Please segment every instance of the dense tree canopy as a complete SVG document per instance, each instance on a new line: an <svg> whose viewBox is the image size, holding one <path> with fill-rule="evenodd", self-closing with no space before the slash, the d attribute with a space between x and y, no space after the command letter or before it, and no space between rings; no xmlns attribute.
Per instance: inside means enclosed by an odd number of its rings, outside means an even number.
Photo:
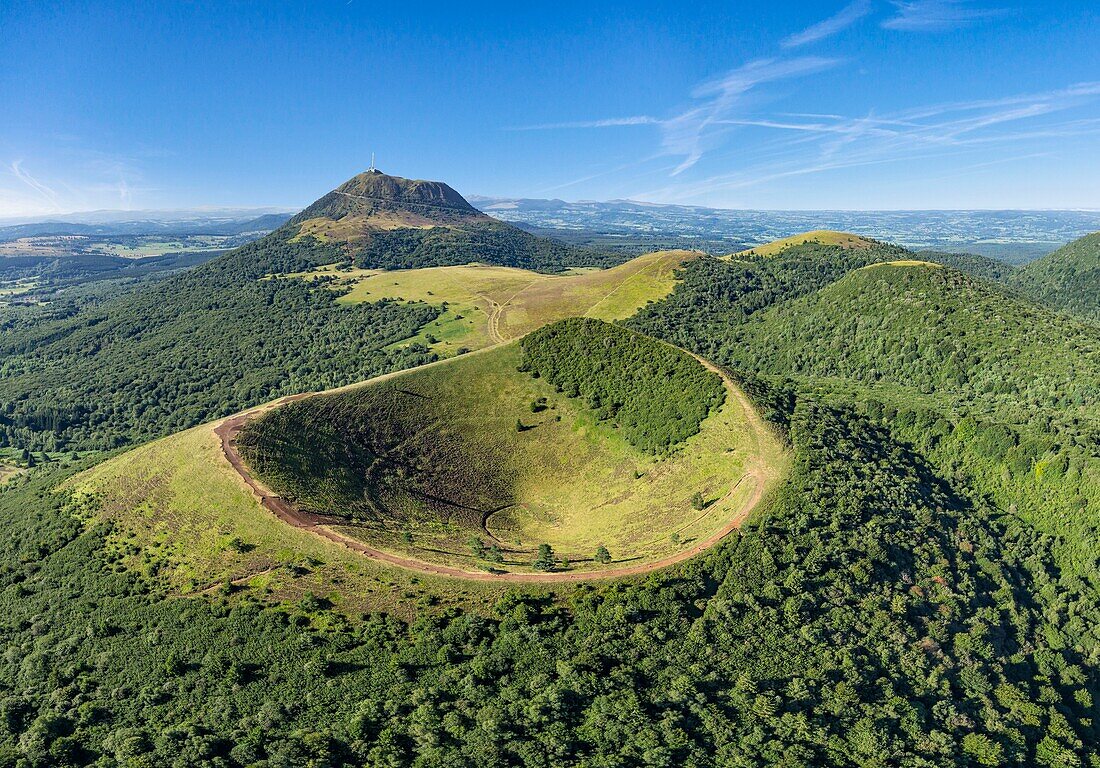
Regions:
<svg viewBox="0 0 1100 768"><path fill-rule="evenodd" d="M683 351L644 336L598 320L575 318L557 322L528 334L521 342L525 369L549 382L568 395L583 397L600 418L614 421L630 443L643 450L654 453L665 453L698 431L702 420L724 401L725 392L719 377Z"/></svg>
<svg viewBox="0 0 1100 768"><path fill-rule="evenodd" d="M1062 248L1015 271L1010 278L1010 284L1025 294L1053 308L1073 313L1095 322L1100 321L1100 233L1095 233L1071 242Z"/></svg>
<svg viewBox="0 0 1100 768"><path fill-rule="evenodd" d="M104 524L87 525L101 502L56 491L62 474L40 467L0 490L0 520L11 534L0 539L0 766L212 766L265 768L382 765L437 766L949 766L1002 765L1078 768L1100 764L1100 607L1097 570L1096 346L1093 332L949 270L877 268L844 277L865 264L905 258L890 248L858 252L808 244L766 261L695 260L672 295L642 311L630 324L732 367L751 396L792 447L794 469L751 526L696 559L644 578L542 591L515 590L480 611L424 603L409 624L384 615L346 616L326 596L273 604L251 589L182 600L169 594L159 576L124 569ZM581 384L618 344L580 346L553 376L588 397ZM535 336L532 350L570 340Z"/></svg>
<svg viewBox="0 0 1100 768"><path fill-rule="evenodd" d="M176 277L59 316L43 315L30 324L16 316L0 328L0 444L51 449L114 447L169 433L285 394L340 385L428 359L427 350L383 351L388 344L411 336L440 313L437 307L382 302L345 307L337 304L333 293L296 280L261 279L270 272L287 272L331 261L339 256L323 246L289 242L273 235Z"/></svg>
<svg viewBox="0 0 1100 768"><path fill-rule="evenodd" d="M692 562L641 581L582 586L552 599L538 593L512 592L486 612L426 611L410 625L375 614L349 623L320 598L267 608L249 595L165 600L155 579L119 569L103 546L103 527L83 528L66 496L43 492L57 481L43 474L0 495L1 518L22 533L0 542L0 623L9 649L0 661L0 761L30 766L103 765L136 766L568 765L731 766L755 765L919 766L966 765L1076 766L1096 755L1097 623L1095 599L1057 589L1059 576L1042 538L969 497L891 433L854 411L800 399L790 416L796 470L759 525Z"/></svg>

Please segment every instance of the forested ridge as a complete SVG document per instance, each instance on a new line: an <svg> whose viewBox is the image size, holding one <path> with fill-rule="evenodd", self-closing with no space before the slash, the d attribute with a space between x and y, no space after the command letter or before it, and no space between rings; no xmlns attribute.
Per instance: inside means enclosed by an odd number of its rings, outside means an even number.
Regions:
<svg viewBox="0 0 1100 768"><path fill-rule="evenodd" d="M723 403L725 393L720 377L682 351L636 333L593 319L575 318L557 322L530 333L521 340L524 370L543 378L570 397L582 397L600 419L613 421L621 430L624 438L637 448L652 453L666 453L697 432L703 419Z"/></svg>
<svg viewBox="0 0 1100 768"><path fill-rule="evenodd" d="M820 290L789 301L775 300L765 286L780 281L752 273L782 270L796 274L805 268L800 257L787 262L783 258L744 267L703 260L685 267L685 279L664 306L651 306L632 321L641 329L685 345L751 379L764 376L792 390L828 394L848 402L875 402L912 415L919 411L925 429L910 433L945 463L941 471L971 475L975 487L1050 534L1067 571L1100 585L1100 404L1100 334L1091 326L1037 307L995 285L944 267L879 265L856 270Z"/></svg>
<svg viewBox="0 0 1100 768"><path fill-rule="evenodd" d="M384 301L340 307L331 291L277 276L337 263L390 270L482 262L552 272L579 265L608 266L621 262L623 257L579 248L531 234L481 214L448 186L367 172L325 196L271 234L177 276L103 300L0 314L0 446L56 451L113 448L160 436L282 395L337 386L434 359L429 351L415 345L392 352L383 348L414 335L441 312L429 305ZM302 233L303 222L314 216L356 219L377 214L391 218L432 216L441 225L368 228L351 238L331 240Z"/></svg>
<svg viewBox="0 0 1100 768"><path fill-rule="evenodd" d="M570 245L554 239L536 236L505 223L490 219L486 221L479 220L452 227L411 228L372 232L351 247L350 252L355 265L363 268L404 269L432 266L452 266L476 262L548 272L559 272L574 266L610 267L624 262L623 255Z"/></svg>
<svg viewBox="0 0 1100 768"><path fill-rule="evenodd" d="M1100 233L1094 233L1069 243L1053 253L1029 263L1012 274L1009 282L1020 291L1051 307L1079 315L1095 322L1100 321L1100 292L1096 289L1100 281Z"/></svg>
<svg viewBox="0 0 1100 768"><path fill-rule="evenodd" d="M332 293L295 280L264 280L264 275L311 268L341 258L337 250L314 241L291 243L287 232L262 239L178 276L57 318L46 315L38 322L7 319L0 329L0 444L51 450L111 448L167 434L281 395L336 386L431 359L428 350L383 351L384 346L411 336L440 313L437 307L388 301L346 307L338 305Z"/></svg>

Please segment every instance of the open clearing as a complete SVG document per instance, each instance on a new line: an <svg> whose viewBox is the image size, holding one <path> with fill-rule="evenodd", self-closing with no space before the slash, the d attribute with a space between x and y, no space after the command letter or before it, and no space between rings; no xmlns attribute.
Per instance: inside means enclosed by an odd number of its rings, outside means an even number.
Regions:
<svg viewBox="0 0 1100 768"><path fill-rule="evenodd" d="M0 462L0 486L22 473L27 471L19 467Z"/></svg>
<svg viewBox="0 0 1100 768"><path fill-rule="evenodd" d="M923 260L905 259L871 264L861 268L866 270L885 267L923 267L935 269L941 269L943 265Z"/></svg>

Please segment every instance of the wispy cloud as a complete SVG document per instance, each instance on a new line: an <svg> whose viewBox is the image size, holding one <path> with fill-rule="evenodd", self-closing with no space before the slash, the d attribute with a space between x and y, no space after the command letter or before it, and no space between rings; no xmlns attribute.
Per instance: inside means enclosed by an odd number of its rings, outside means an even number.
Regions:
<svg viewBox="0 0 1100 768"><path fill-rule="evenodd" d="M941 31L967 25L1003 13L1003 9L977 7L966 0L895 0L896 15L884 21L882 26L888 29L904 31Z"/></svg>
<svg viewBox="0 0 1100 768"><path fill-rule="evenodd" d="M9 168L11 172L16 178L43 198L49 205L52 209L57 211L61 210L58 194L49 186L37 179L22 167L22 160L16 160L10 163Z"/></svg>
<svg viewBox="0 0 1100 768"><path fill-rule="evenodd" d="M777 56L756 59L694 86L684 107L665 116L641 115L527 126L522 130L567 128L598 129L642 125L655 127L660 141L655 151L615 170L624 197L672 202L698 202L709 193L756 188L775 188L792 178L907 162L920 175L932 168L968 168L975 171L1057 154L1058 139L1072 140L1100 135L1100 119L1085 111L1100 101L1100 82L1082 82L1046 91L922 105L884 113L874 109L858 114L782 111L769 112L766 108L802 81L846 63L845 59L794 53L790 50L830 37L871 13L873 0L856 0L829 18L786 38L781 44L788 52ZM883 24L898 30L926 30L958 27L1001 12L960 0L896 0L893 4L897 13ZM612 173L607 170L567 181L556 188L567 188Z"/></svg>
<svg viewBox="0 0 1100 768"><path fill-rule="evenodd" d="M662 154L682 159L671 173L677 175L696 164L708 148L714 146L722 134L735 124L730 120L737 112L747 94L766 83L806 76L837 66L842 60L815 56L799 56L787 58L771 58L754 60L698 85L691 92L694 105L671 117L661 118L647 115L516 126L506 129L516 131L574 129L598 129L631 126L653 125L660 129Z"/></svg>
<svg viewBox="0 0 1100 768"><path fill-rule="evenodd" d="M75 140L61 149L53 164L63 167L63 174L50 173L50 163L32 158L6 161L0 167L0 185L6 177L10 180L6 186L0 187L0 217L52 214L103 208L118 209L133 209L135 197L140 199L154 190L144 184L140 165L133 158L81 147Z"/></svg>
<svg viewBox="0 0 1100 768"><path fill-rule="evenodd" d="M855 0L834 15L784 39L781 43L783 48L793 48L813 43L832 36L850 26L870 13L872 9L872 3L868 0Z"/></svg>
<svg viewBox="0 0 1100 768"><path fill-rule="evenodd" d="M511 127L505 130L518 131L548 130L563 129L582 129L616 127L657 124L661 120L650 116L640 115L634 116L593 120L537 124Z"/></svg>
<svg viewBox="0 0 1100 768"><path fill-rule="evenodd" d="M744 97L759 86L772 82L811 75L835 67L841 63L840 59L811 56L783 59L772 58L755 60L699 85L693 91L692 96L699 101L698 105L662 122L662 146L667 154L684 158L673 172L674 176L694 166L728 127L727 120L731 118L742 104Z"/></svg>
<svg viewBox="0 0 1100 768"><path fill-rule="evenodd" d="M782 114L775 117L757 116L724 120L729 124L776 132L776 140L755 152L751 164L692 182L661 187L637 194L667 201L691 200L712 192L758 187L787 178L883 164L952 158L972 161L968 168L979 169L1049 155L1047 147L1052 139L1100 135L1100 119L1060 119L1059 114L1100 100L1100 82L1087 82L1039 93L1020 94L1001 98L945 103L913 108L892 114L859 116ZM1038 140L1043 151L1033 149Z"/></svg>

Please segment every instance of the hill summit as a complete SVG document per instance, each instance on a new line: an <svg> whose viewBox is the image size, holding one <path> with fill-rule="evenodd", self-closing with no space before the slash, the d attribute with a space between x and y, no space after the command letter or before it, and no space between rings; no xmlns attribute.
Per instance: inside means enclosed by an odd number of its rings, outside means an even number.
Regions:
<svg viewBox="0 0 1100 768"><path fill-rule="evenodd" d="M300 225L305 233L326 235L328 239L348 239L364 235L371 230L391 230L405 227L416 228L453 225L471 221L489 221L493 220L476 209L451 187L443 182L407 179L372 170L357 175L322 197L289 221L291 225Z"/></svg>
<svg viewBox="0 0 1100 768"><path fill-rule="evenodd" d="M373 169L353 177L313 203L289 221L283 231L294 243L309 239L342 247L358 267L390 269L453 265L477 262L558 272L570 266L604 265L600 255L532 234L480 212L452 187L440 181L415 180L389 175Z"/></svg>
<svg viewBox="0 0 1100 768"><path fill-rule="evenodd" d="M821 245L837 246L844 249L865 249L870 248L876 244L873 240L854 234L830 230L813 230L770 242L741 252L735 255L774 256L794 246L806 243L815 243Z"/></svg>

